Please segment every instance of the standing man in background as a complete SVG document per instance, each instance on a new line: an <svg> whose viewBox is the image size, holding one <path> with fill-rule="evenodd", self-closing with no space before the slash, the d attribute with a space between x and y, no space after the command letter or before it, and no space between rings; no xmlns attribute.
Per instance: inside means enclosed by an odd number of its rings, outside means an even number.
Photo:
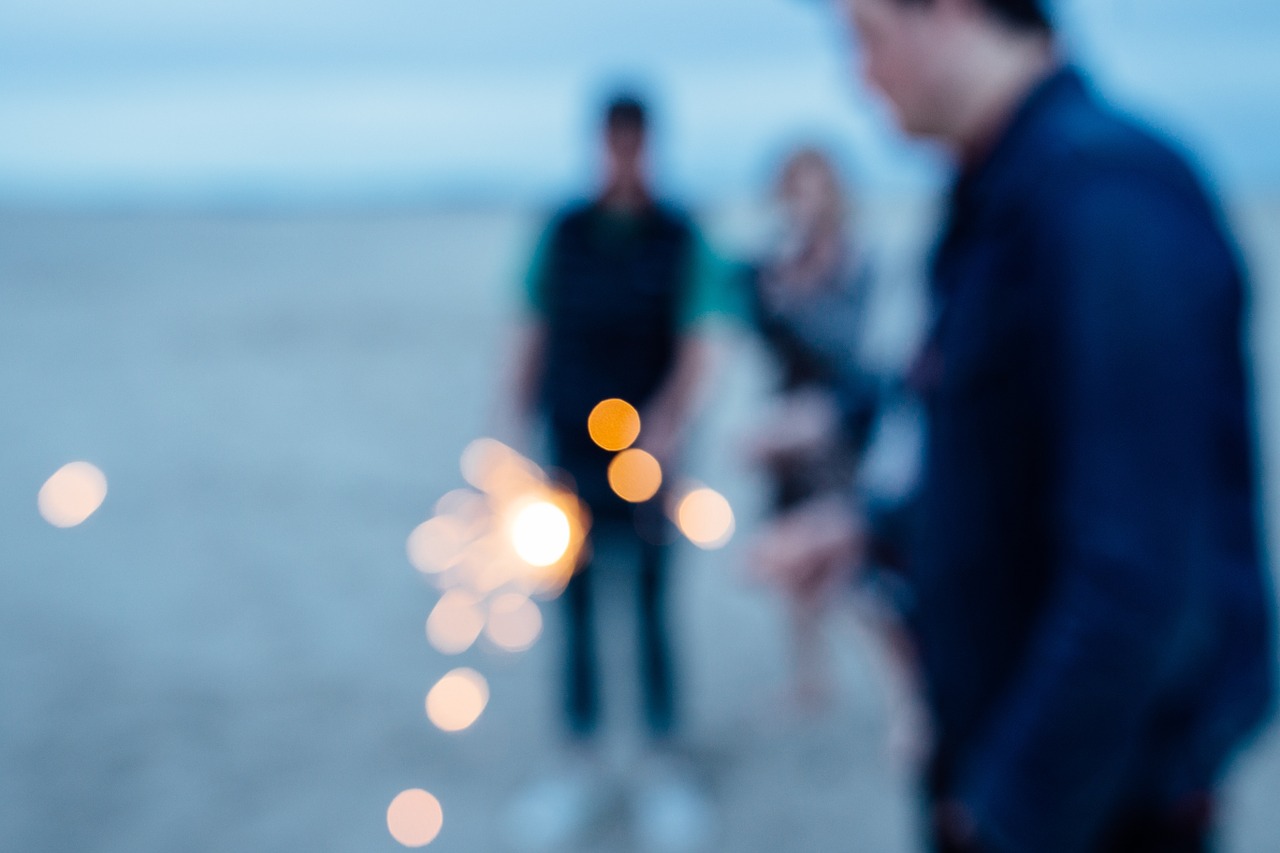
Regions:
<svg viewBox="0 0 1280 853"><path fill-rule="evenodd" d="M1043 0L845 0L860 44L864 76L884 94L907 133L941 140L955 155L959 173L931 270L937 316L912 380L926 403L929 430L905 577L911 593L905 616L915 638L935 737L927 778L936 850L1010 853L1175 853L1208 849L1215 793L1232 756L1268 716L1273 698L1272 594L1259 553L1249 384L1242 352L1244 293L1240 263L1218 207L1181 156L1146 129L1111 110L1061 57Z"/></svg>
<svg viewBox="0 0 1280 853"><path fill-rule="evenodd" d="M614 490L607 472L614 454L595 443L587 428L590 414L602 400L620 399L639 409L639 447L656 459L666 480L673 474L704 361L705 346L696 325L705 303L699 293L705 270L696 229L683 213L654 199L647 172L648 115L643 103L625 94L607 104L602 129L605 175L599 195L559 213L547 228L530 270L527 290L532 317L519 353L515 395L525 421L539 413L548 423L551 463L567 475L591 514L593 558L570 580L563 597L566 630L564 712L575 756L567 773L536 786L517 805L515 819L522 837L541 849L561 849L599 816L608 787L600 776L601 695L594 586L622 579L601 558L620 554L635 559L634 592L644 713L652 746L649 763L637 776L641 784L636 812L645 846L655 850L691 850L703 845L710 831L710 809L675 758L672 741L676 728L676 681L667 621L669 536L663 511L664 490L637 503L622 499Z"/></svg>

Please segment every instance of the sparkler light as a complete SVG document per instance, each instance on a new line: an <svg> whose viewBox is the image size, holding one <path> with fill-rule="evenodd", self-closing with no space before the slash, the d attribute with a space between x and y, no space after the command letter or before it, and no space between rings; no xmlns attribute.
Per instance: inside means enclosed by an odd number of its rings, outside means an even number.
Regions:
<svg viewBox="0 0 1280 853"><path fill-rule="evenodd" d="M571 543L572 533L569 519L562 509L545 500L537 500L522 507L515 512L510 531L514 549L521 559L533 566L543 568L553 565L563 558Z"/></svg>
<svg viewBox="0 0 1280 853"><path fill-rule="evenodd" d="M638 412L632 405L621 399L612 398L602 401L593 408L588 419L588 430L591 438L600 447L609 451L620 451L632 446L641 431L641 420Z"/></svg>
<svg viewBox="0 0 1280 853"><path fill-rule="evenodd" d="M619 453L611 462L608 469L608 480L613 491L624 500L633 503L641 503L650 499L658 492L662 482L662 473L660 464L652 455L642 450L633 448Z"/></svg>
<svg viewBox="0 0 1280 853"><path fill-rule="evenodd" d="M460 461L464 478L475 490L460 489L448 493L436 503L435 514L414 529L405 547L411 563L444 590L427 621L426 632L431 644L443 654L459 654L472 647L482 631L495 648L516 653L530 648L542 633L544 619L533 595L550 598L561 592L578 566L590 519L585 508L572 492L553 484L537 465L496 440L486 438L471 442ZM607 470L610 487L627 502L642 503L656 496L664 479L659 461L647 452L631 447L640 432L639 414L622 400L606 400L593 410L589 430L594 441L605 450L619 450ZM461 732L471 727L485 711L490 697L488 681L475 669L457 668L446 674L428 690L424 705L428 720L443 732ZM668 510L680 531L700 548L721 548L734 533L734 514L727 500L713 489L698 487L686 491ZM430 844L440 832L444 818L438 800L423 789L410 789L397 796L387 811L387 823L393 837L408 848Z"/></svg>
<svg viewBox="0 0 1280 853"><path fill-rule="evenodd" d="M571 492L553 484L539 467L513 449L493 439L483 438L469 444L461 458L462 477L476 490L460 489L447 493L436 503L434 515L413 529L405 546L410 562L444 591L426 621L427 640L442 654L460 654L470 648L483 630L496 648L514 653L531 647L542 631L542 615L530 595L557 596L577 568L589 521L586 510ZM472 726L488 705L489 687L483 676L471 668L458 668L445 675L429 690L424 705L429 720L443 731L458 732ZM443 823L439 802L426 791L414 788L397 796L388 810L387 820L392 836L404 846L417 847L432 843Z"/></svg>
<svg viewBox="0 0 1280 853"><path fill-rule="evenodd" d="M585 509L571 492L553 484L537 465L503 443L487 437L472 442L463 453L461 464L463 476L477 491L461 489L450 492L437 502L435 515L416 527L405 546L411 563L428 575L444 591L464 589L480 598L512 590L548 597L558 594L576 569L588 522ZM442 643L450 649L463 644L461 639Z"/></svg>

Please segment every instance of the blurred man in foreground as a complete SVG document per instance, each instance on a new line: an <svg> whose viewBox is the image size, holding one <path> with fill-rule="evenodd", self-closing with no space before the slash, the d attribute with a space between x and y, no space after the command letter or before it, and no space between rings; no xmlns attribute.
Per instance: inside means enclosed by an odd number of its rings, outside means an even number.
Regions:
<svg viewBox="0 0 1280 853"><path fill-rule="evenodd" d="M687 851L704 845L711 831L711 809L673 752L677 724L676 677L667 622L668 527L662 506L667 491L632 493L608 473L619 446L605 449L587 428L595 406L606 400L624 400L640 411L638 447L657 461L667 482L672 478L705 356L705 345L697 330L706 302L701 290L705 268L699 235L686 215L653 197L647 172L648 113L642 102L621 94L606 107L602 131L605 171L603 185L595 199L572 205L552 220L543 237L528 277L528 303L533 316L518 361L515 395L524 421L536 413L547 419L552 464L567 475L591 514L593 555L565 589L565 717L576 758L567 772L535 786L515 807L515 823L526 846L556 851L578 838L603 811L609 784L600 771L601 673L599 668L596 588L611 578L609 559L621 551L635 562L633 601L639 630L640 675L651 753L647 766L633 776L640 784L635 812L646 849Z"/></svg>
<svg viewBox="0 0 1280 853"><path fill-rule="evenodd" d="M955 153L960 171L931 270L937 316L912 378L928 412L928 438L908 549L906 617L916 644L935 735L928 772L936 850L1010 853L1200 851L1209 844L1214 794L1230 758L1270 711L1273 687L1272 600L1256 541L1254 466L1248 384L1242 352L1243 283L1238 258L1217 208L1182 158L1148 131L1110 110L1057 52L1052 26L1039 0L845 0L860 42L865 77L885 95L907 133L939 139Z"/></svg>

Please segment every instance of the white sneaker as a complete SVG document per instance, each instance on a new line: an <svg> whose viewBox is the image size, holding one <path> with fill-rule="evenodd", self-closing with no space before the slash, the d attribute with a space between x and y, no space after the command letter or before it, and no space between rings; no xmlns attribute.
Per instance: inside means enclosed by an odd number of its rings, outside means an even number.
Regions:
<svg viewBox="0 0 1280 853"><path fill-rule="evenodd" d="M636 795L635 816L642 849L656 853L687 853L708 849L714 838L716 827L716 814L709 797L696 783L690 774L666 761L642 776Z"/></svg>
<svg viewBox="0 0 1280 853"><path fill-rule="evenodd" d="M505 816L504 834L512 849L534 853L546 851L559 851L580 841L606 814L609 801L606 788L599 773L583 768L576 768L571 771L539 780L514 799Z"/></svg>

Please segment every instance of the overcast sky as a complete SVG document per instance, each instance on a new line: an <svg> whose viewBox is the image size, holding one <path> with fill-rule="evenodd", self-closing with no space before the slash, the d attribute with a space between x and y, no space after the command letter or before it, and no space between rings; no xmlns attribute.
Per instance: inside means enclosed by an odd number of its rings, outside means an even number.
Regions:
<svg viewBox="0 0 1280 853"><path fill-rule="evenodd" d="M542 199L581 186L593 165L586 132L601 92L617 81L638 81L655 95L662 113L660 172L669 188L702 198L751 191L776 150L792 139L817 136L841 150L856 176L872 188L919 187L937 179L927 157L903 144L853 77L854 59L834 7L818 0L308 0L5 0L0 15L0 201L253 200L467 197ZM1197 150L1233 190L1280 189L1280 4L1270 0L1057 0L1068 37L1103 84Z"/></svg>

